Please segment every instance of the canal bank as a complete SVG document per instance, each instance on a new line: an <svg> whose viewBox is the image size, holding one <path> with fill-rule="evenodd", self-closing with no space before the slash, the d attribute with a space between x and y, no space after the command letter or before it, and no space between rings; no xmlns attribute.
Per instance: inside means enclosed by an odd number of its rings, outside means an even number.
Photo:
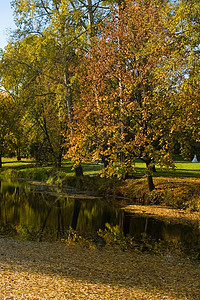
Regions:
<svg viewBox="0 0 200 300"><path fill-rule="evenodd" d="M156 206L146 206L136 205L120 206L111 200L100 198L73 190L62 189L50 186L38 184L31 184L24 181L3 180L0 185L0 232L1 236L7 236L19 238L24 240L43 241L71 240L79 244L87 245L87 247L104 247L108 245L116 246L122 249L128 249L163 254L169 251L189 256L196 259L200 259L200 241L199 212L192 213L197 218L191 219L191 213L178 210Z"/></svg>

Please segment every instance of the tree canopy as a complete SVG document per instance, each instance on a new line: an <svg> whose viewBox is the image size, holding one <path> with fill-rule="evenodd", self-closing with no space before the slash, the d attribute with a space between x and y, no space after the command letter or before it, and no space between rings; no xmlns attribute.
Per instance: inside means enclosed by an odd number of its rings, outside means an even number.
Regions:
<svg viewBox="0 0 200 300"><path fill-rule="evenodd" d="M19 136L24 136L25 131L30 151L39 161L52 162L59 167L64 154L70 157L76 166L80 166L81 161L103 159L105 166L102 175L124 178L133 176L135 159L139 158L146 163L149 191L154 189L152 177L155 164L159 164L163 168L173 166L172 156L175 143L179 142L180 152L187 154L190 150L191 141L199 141L199 27L200 1L174 1L140 0L110 1L74 0L70 1L62 0L56 1L36 0L24 1L12 1L16 23L18 27L15 37L1 56L1 85L7 92L20 112L18 122L23 124L23 130L14 134L19 137L15 147L22 148Z"/></svg>

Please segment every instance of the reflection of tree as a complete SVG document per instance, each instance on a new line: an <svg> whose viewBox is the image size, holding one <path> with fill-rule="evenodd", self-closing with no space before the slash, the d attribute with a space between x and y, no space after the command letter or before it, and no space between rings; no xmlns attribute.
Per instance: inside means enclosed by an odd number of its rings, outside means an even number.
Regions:
<svg viewBox="0 0 200 300"><path fill-rule="evenodd" d="M76 230L77 226L78 217L80 212L81 204L80 200L76 199L75 198L74 205L73 213L72 217L71 226L73 230Z"/></svg>
<svg viewBox="0 0 200 300"><path fill-rule="evenodd" d="M197 250L197 248L200 252L200 232L199 230L187 225L177 224L168 224L166 222L162 229L164 240L168 242L168 243L172 243L176 245L180 245L186 249L186 251L189 250L193 249Z"/></svg>
<svg viewBox="0 0 200 300"><path fill-rule="evenodd" d="M168 245L172 245L180 247L185 251L189 253L192 249L196 250L200 250L200 231L191 227L187 225L177 224L162 221L154 219L150 217L144 217L137 215L131 214L121 211L119 219L119 223L125 235L129 234L137 240L140 241L142 237L142 233L146 233L148 238L151 238L152 242L156 240L164 240Z"/></svg>
<svg viewBox="0 0 200 300"><path fill-rule="evenodd" d="M52 207L50 207L47 212L46 218L45 218L43 223L42 226L40 233L39 241L41 242L43 237L43 233L48 219L52 209Z"/></svg>
<svg viewBox="0 0 200 300"><path fill-rule="evenodd" d="M111 206L105 205L106 204L102 201L94 201L96 200L90 201L86 200L81 202L81 208L80 210L76 229L82 232L92 233L97 232L99 228L104 229L105 225L105 223L109 223L115 225L118 223L118 210Z"/></svg>
<svg viewBox="0 0 200 300"><path fill-rule="evenodd" d="M65 232L64 223L62 212L60 201L58 199L58 210L57 208L58 214L58 220L57 235L57 240L61 235L61 237L63 236Z"/></svg>
<svg viewBox="0 0 200 300"><path fill-rule="evenodd" d="M25 189L18 187L10 188L4 184L4 188L0 195L0 214L1 226L12 224L14 227L23 238L40 240L49 239L54 240L63 236L67 230L71 227L75 230L78 230L82 232L97 232L99 228L104 228L104 223L109 222L112 224L118 224L118 210L111 207L107 207L102 201L88 200L82 200L74 198L59 197L46 193L37 192L37 191L29 189Z"/></svg>

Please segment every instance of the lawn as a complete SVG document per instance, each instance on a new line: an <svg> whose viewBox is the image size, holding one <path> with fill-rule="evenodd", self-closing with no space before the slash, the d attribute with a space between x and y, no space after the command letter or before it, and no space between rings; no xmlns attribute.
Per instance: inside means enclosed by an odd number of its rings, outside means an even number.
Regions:
<svg viewBox="0 0 200 300"><path fill-rule="evenodd" d="M196 163L192 163L191 161L187 161L181 160L181 157L175 157L177 161L174 161L175 168L173 169L171 168L163 170L156 164L156 171L154 174L155 177L178 177L182 178L187 177L200 178L200 162ZM36 166L33 160L29 159L22 159L21 161L17 161L16 158L3 158L2 160L3 164L3 168L14 168L18 170L23 173L25 177L30 176L31 173L45 173L45 171L50 172L54 167L50 165L43 167ZM103 164L85 163L82 164L84 172L84 175L97 175L103 169ZM74 172L72 163L68 160L63 160L62 165L61 172L68 176L73 176ZM141 177L145 175L145 163L139 160L136 160L135 165L135 171L136 171L135 175Z"/></svg>
<svg viewBox="0 0 200 300"><path fill-rule="evenodd" d="M187 161L181 160L183 161L174 161L175 168L173 169L171 168L163 170L157 165L156 166L156 171L154 174L155 177L161 177L159 176L166 177L181 177L181 178L185 177L189 177L200 178L200 162L196 163L192 163L191 161ZM142 175L144 175L145 171L145 163L144 163L140 161L136 161L135 166L136 173L138 173Z"/></svg>
<svg viewBox="0 0 200 300"><path fill-rule="evenodd" d="M28 159L24 159L24 158L20 161L17 160L16 157L12 158L4 158L3 156L2 161L3 167L7 167L7 168L11 167L15 167L26 166L31 164L34 163L34 160Z"/></svg>

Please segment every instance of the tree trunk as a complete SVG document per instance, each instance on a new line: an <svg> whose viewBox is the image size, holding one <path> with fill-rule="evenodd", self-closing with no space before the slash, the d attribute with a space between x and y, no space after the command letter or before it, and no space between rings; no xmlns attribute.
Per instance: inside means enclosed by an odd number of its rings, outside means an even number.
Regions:
<svg viewBox="0 0 200 300"><path fill-rule="evenodd" d="M63 148L60 146L59 152L57 160L56 165L58 168L61 168L62 162L62 158Z"/></svg>
<svg viewBox="0 0 200 300"><path fill-rule="evenodd" d="M17 151L17 160L20 161L21 161L21 157L20 150L19 148Z"/></svg>
<svg viewBox="0 0 200 300"><path fill-rule="evenodd" d="M83 176L83 170L81 164L78 165L80 166L75 167L75 174L78 178L79 177Z"/></svg>
<svg viewBox="0 0 200 300"><path fill-rule="evenodd" d="M2 168L2 156L0 152L0 168Z"/></svg>
<svg viewBox="0 0 200 300"><path fill-rule="evenodd" d="M70 86L70 82L68 72L66 69L64 72L64 77L66 92L65 98L66 98L67 109L69 122L70 126L71 134L73 137L73 125L72 127L73 121L73 114L72 103L72 99L71 92L69 86ZM65 63L64 64L65 66Z"/></svg>
<svg viewBox="0 0 200 300"><path fill-rule="evenodd" d="M104 166L105 169L109 164L109 156L105 155L101 155L101 160Z"/></svg>
<svg viewBox="0 0 200 300"><path fill-rule="evenodd" d="M73 116L72 99L71 92L69 90L69 85L70 83L68 73L66 69L64 75L65 80L66 92L66 100L67 104L68 116L70 126L71 134L71 138L73 138L74 131L73 126ZM81 164L81 163L76 167L75 168L75 175L81 177L79 176L83 176L83 170Z"/></svg>
<svg viewBox="0 0 200 300"><path fill-rule="evenodd" d="M153 182L153 178L152 175L148 175L147 178L148 183L148 187L150 192L154 190L155 188L155 186Z"/></svg>
<svg viewBox="0 0 200 300"><path fill-rule="evenodd" d="M91 38L94 37L95 33L94 30L94 16L93 9L92 0L87 0L87 4L88 16L89 32L89 35Z"/></svg>
<svg viewBox="0 0 200 300"><path fill-rule="evenodd" d="M146 162L147 170L148 173L147 177L148 187L150 192L154 190L155 188L155 186L153 182L153 175L152 177L153 171L153 167L151 165L151 161L147 161L149 162Z"/></svg>

